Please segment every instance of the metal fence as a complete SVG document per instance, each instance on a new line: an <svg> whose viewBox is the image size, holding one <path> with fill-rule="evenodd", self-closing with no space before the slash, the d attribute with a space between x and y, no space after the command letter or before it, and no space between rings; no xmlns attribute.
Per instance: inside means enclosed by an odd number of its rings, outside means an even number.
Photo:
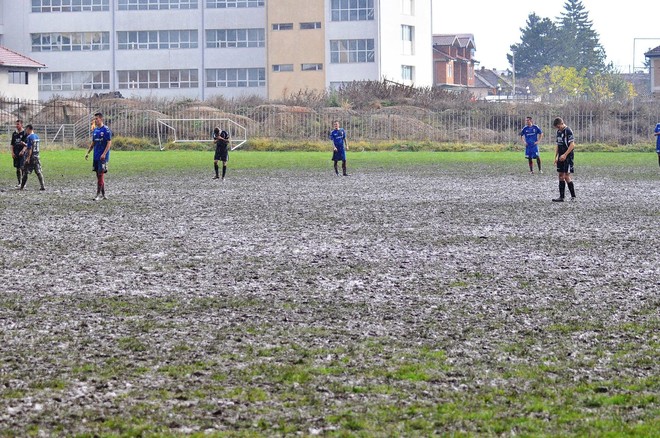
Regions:
<svg viewBox="0 0 660 438"><path fill-rule="evenodd" d="M326 139L333 120L340 120L352 141L378 142L383 141L492 144L511 144L519 141L518 135L527 115L533 116L536 123L547 133L552 131L552 120L560 115L575 132L578 143L622 145L653 143L653 129L660 120L660 101L600 104L585 102L568 102L552 106L540 103L481 102L465 103L460 107L431 110L410 105L393 106L359 111L337 107L322 107L316 108L276 104L212 106L206 103L183 101L179 102L149 101L113 98L52 101L47 103L10 100L0 100L0 135L7 137L14 129L14 122L18 118L34 125L45 147L56 144L69 145L88 144L91 115L100 110L116 136L144 138L157 145L159 133L159 119L213 119L230 118L247 129L248 138L258 138L305 141ZM180 128L179 137L199 138L200 123L192 123ZM554 140L553 135L545 135L544 143L551 144Z"/></svg>

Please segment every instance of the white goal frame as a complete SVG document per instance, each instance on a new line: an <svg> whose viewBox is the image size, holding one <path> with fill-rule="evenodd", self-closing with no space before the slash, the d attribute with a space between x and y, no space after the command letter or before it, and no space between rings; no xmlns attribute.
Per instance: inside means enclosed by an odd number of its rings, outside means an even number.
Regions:
<svg viewBox="0 0 660 438"><path fill-rule="evenodd" d="M200 122L219 127L225 126L224 129L230 131L230 150L235 150L247 142L247 129L243 126L229 118L158 118L157 123L158 143L161 151L165 149L163 142L182 143L198 143L213 142L214 140L210 137L203 139L179 138L176 125L180 122L182 123L193 122ZM163 136L163 132L172 134L173 140L167 135ZM231 126L228 130L226 125Z"/></svg>

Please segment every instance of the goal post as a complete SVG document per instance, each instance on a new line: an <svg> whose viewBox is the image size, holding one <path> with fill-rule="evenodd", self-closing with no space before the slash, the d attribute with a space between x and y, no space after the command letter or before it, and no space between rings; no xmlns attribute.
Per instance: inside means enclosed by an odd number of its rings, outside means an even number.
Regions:
<svg viewBox="0 0 660 438"><path fill-rule="evenodd" d="M170 143L198 143L213 142L213 131L216 126L223 130L228 131L230 135L230 149L235 150L247 142L247 130L244 126L229 118L157 118L157 130L159 146L161 151L165 149L165 144Z"/></svg>

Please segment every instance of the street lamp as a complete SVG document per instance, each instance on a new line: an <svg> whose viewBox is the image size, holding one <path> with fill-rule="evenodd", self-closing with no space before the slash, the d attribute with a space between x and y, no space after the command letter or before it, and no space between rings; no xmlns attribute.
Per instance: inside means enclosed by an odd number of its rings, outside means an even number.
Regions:
<svg viewBox="0 0 660 438"><path fill-rule="evenodd" d="M530 90L529 86L526 86L525 91L526 89L526 99L528 102L530 94Z"/></svg>
<svg viewBox="0 0 660 438"><path fill-rule="evenodd" d="M498 101L502 100L501 99L501 95L502 87L500 83L498 83L497 86Z"/></svg>
<svg viewBox="0 0 660 438"><path fill-rule="evenodd" d="M551 97L553 92L553 88L551 87L550 86L548 90L549 96L549 101L551 101Z"/></svg>

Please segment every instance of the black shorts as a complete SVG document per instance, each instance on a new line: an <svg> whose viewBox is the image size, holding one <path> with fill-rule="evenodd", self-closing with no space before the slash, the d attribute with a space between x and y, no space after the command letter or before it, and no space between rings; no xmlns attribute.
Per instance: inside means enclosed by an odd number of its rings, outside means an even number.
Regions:
<svg viewBox="0 0 660 438"><path fill-rule="evenodd" d="M560 173L574 173L574 168L573 161L572 157L567 157L566 160L562 161L557 161L557 172Z"/></svg>
<svg viewBox="0 0 660 438"><path fill-rule="evenodd" d="M221 148L223 147L216 147L214 158L214 160L219 161L227 162L228 160L228 156L229 152L227 147Z"/></svg>
<svg viewBox="0 0 660 438"><path fill-rule="evenodd" d="M16 155L13 159L13 164L15 168L20 169L24 167L24 156L16 154Z"/></svg>

